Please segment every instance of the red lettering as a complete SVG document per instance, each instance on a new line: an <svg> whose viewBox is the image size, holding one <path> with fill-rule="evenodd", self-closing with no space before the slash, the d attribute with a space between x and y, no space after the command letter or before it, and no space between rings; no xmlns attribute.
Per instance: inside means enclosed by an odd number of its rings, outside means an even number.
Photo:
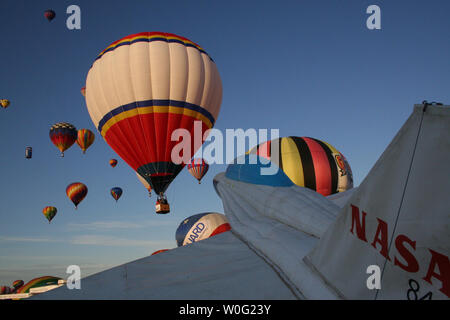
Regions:
<svg viewBox="0 0 450 320"><path fill-rule="evenodd" d="M442 292L448 297L450 298L450 262L448 257L433 250L429 249L432 255L427 274L423 279L432 285L431 278L433 277L441 281L442 285L441 289L438 289ZM440 273L435 272L436 267L439 269Z"/></svg>
<svg viewBox="0 0 450 320"><path fill-rule="evenodd" d="M416 247L416 241L413 241L405 235L400 234L396 237L395 244L396 248L400 255L407 263L407 265L402 264L395 256L394 259L394 264L406 271L414 273L419 271L419 266L417 261L413 254L404 246L405 242L409 244L415 251Z"/></svg>
<svg viewBox="0 0 450 320"><path fill-rule="evenodd" d="M353 234L354 227L356 224L356 233L358 238L366 242L367 242L366 236L365 233L365 218L366 214L363 210L362 213L362 224L360 218L359 208L353 205L351 205L352 209L352 224L350 232Z"/></svg>
<svg viewBox="0 0 450 320"><path fill-rule="evenodd" d="M374 240L371 245L376 249L376 244L379 243L381 244L381 248L380 252L383 256L389 260L391 260L388 255L388 227L387 223L382 220L378 218L377 217L378 223L378 225Z"/></svg>

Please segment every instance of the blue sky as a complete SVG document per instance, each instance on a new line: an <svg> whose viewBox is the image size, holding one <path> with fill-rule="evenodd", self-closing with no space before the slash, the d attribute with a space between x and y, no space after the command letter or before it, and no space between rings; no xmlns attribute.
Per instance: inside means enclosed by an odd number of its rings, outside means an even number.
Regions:
<svg viewBox="0 0 450 320"><path fill-rule="evenodd" d="M360 183L412 111L412 106L425 100L450 103L450 26L448 1L363 1L359 0L295 1L213 1L209 0L107 1L39 1L5 0L0 3L2 49L0 53L0 96L11 100L11 107L0 110L0 285L9 285L16 279L28 280L46 274L65 277L66 266L73 264L81 265L82 276L146 256L155 250L175 247L175 229L186 216L208 211L223 212L222 204L211 185L214 175L225 170L226 165L213 165L200 186L184 169L171 185L167 194L173 208L169 215L157 216L154 212L155 197L150 199L133 172L103 140L91 121L80 91L92 62L99 52L112 42L130 34L145 31L165 31L187 37L204 48L217 64L223 83L222 107L215 128L222 130L234 128L277 128L282 136L308 136L328 141L345 155L352 168L356 186ZM75 144L63 159L48 138L50 125L63 121L70 122L78 128L89 128L97 135L94 144L84 156ZM88 185L89 193L76 211L65 194L66 185L77 180ZM73 3L81 7L81 30L67 30L65 9ZM381 30L368 30L366 8L373 3L381 7ZM49 226L40 210L47 205L55 205L59 212ZM108 192L115 185L125 190L117 204ZM56 11L56 17L50 24L42 15L48 7ZM33 146L33 159L25 160L25 146ZM108 164L109 158L119 158L119 165L113 169Z"/></svg>

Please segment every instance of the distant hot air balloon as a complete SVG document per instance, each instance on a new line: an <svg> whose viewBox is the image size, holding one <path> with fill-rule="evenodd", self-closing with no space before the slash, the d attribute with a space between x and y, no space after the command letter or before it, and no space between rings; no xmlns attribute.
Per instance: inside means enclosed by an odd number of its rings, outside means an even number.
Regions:
<svg viewBox="0 0 450 320"><path fill-rule="evenodd" d="M49 135L51 140L56 147L60 150L62 158L64 156L64 151L73 145L77 139L78 133L76 129L73 125L69 123L61 122L62 123L57 123L53 125L50 129Z"/></svg>
<svg viewBox="0 0 450 320"><path fill-rule="evenodd" d="M79 131L78 129L77 139L76 141L82 150L84 154L88 148L92 145L95 139L95 135L94 134L91 130L87 129L80 129Z"/></svg>
<svg viewBox="0 0 450 320"><path fill-rule="evenodd" d="M119 162L115 159L113 159L109 160L109 162L110 166L114 168L117 164Z"/></svg>
<svg viewBox="0 0 450 320"><path fill-rule="evenodd" d="M17 290L17 293L29 293L30 288L35 288L52 285L57 285L59 281L59 280L63 280L61 278L52 276L43 276L31 280L25 284Z"/></svg>
<svg viewBox="0 0 450 320"><path fill-rule="evenodd" d="M158 196L161 203L165 201L164 193L170 184L202 144L205 131L213 127L219 113L222 96L222 84L216 65L209 55L200 46L185 38L173 34L157 32L144 32L131 35L114 42L98 55L87 75L86 84L86 104L92 120L104 139L120 157L147 181ZM171 141L172 133L177 129L184 129L190 133L191 149L183 151L184 159L171 159L172 150L180 141ZM200 143L194 143L194 131L201 136Z"/></svg>
<svg viewBox="0 0 450 320"><path fill-rule="evenodd" d="M340 152L327 142L312 138L306 137L296 137L291 136L277 139L278 145L278 157L271 157L271 145L275 140L265 142L252 149L247 153L256 154L264 158L271 159L296 185L311 189L325 196L345 191L353 187L353 178L350 166L345 158Z"/></svg>
<svg viewBox="0 0 450 320"><path fill-rule="evenodd" d="M137 176L140 181L148 191L149 195L150 197L151 195L151 193L152 189L150 185L140 174L136 172L136 174Z"/></svg>
<svg viewBox="0 0 450 320"><path fill-rule="evenodd" d="M80 93L84 96L82 97L86 97L86 87L82 87L80 91L82 92Z"/></svg>
<svg viewBox="0 0 450 320"><path fill-rule="evenodd" d="M15 280L12 284L13 288L16 290L23 286L24 285L24 281L22 280Z"/></svg>
<svg viewBox="0 0 450 320"><path fill-rule="evenodd" d="M26 147L25 154L25 158L30 159L32 158L32 147Z"/></svg>
<svg viewBox="0 0 450 320"><path fill-rule="evenodd" d="M87 187L83 183L77 182L69 184L66 189L66 193L70 200L74 203L75 207L76 209L78 205L86 196L88 191Z"/></svg>
<svg viewBox="0 0 450 320"><path fill-rule="evenodd" d="M10 104L10 101L7 99L0 99L0 103L1 107L6 109Z"/></svg>
<svg viewBox="0 0 450 320"><path fill-rule="evenodd" d="M183 220L183 221L178 227L176 231L176 237L177 245L181 246L205 239L226 231L230 230L231 228L225 215L219 213L209 212L205 212L207 213L202 213L191 216Z"/></svg>
<svg viewBox="0 0 450 320"><path fill-rule="evenodd" d="M47 9L44 13L45 19L46 17L48 21L50 21L54 19L56 15L55 11L54 11L50 9L48 11Z"/></svg>
<svg viewBox="0 0 450 320"><path fill-rule="evenodd" d="M170 250L168 249L160 249L162 250L158 250L152 253L151 255L153 255L164 252Z"/></svg>
<svg viewBox="0 0 450 320"><path fill-rule="evenodd" d="M116 201L116 203L121 196L123 192L123 190L119 187L115 187L111 189L110 192L112 196Z"/></svg>
<svg viewBox="0 0 450 320"><path fill-rule="evenodd" d="M50 223L52 219L53 219L57 212L57 208L52 206L46 206L42 211L44 215Z"/></svg>
<svg viewBox="0 0 450 320"><path fill-rule="evenodd" d="M193 177L197 179L199 184L200 184L203 177L207 172L209 167L208 163L203 159L201 158L197 158L191 160L187 167L189 172Z"/></svg>

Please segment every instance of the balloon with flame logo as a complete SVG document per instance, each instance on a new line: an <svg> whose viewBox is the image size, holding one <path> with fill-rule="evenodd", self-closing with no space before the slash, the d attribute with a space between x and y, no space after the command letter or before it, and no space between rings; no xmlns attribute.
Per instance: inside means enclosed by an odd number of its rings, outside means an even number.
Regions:
<svg viewBox="0 0 450 320"><path fill-rule="evenodd" d="M158 196L164 199L164 192L190 159L189 152L192 156L203 143L204 133L214 125L219 113L222 97L222 84L216 65L209 55L200 46L185 38L174 34L157 32L144 32L127 36L114 42L103 50L97 57L88 73L86 81L86 104L92 121L108 144L123 160L146 180ZM178 129L183 129L190 134L191 143L190 150L183 150L181 163L176 159L172 162L172 151L179 141L172 141L172 133ZM194 127L201 141L194 143Z"/></svg>
<svg viewBox="0 0 450 320"><path fill-rule="evenodd" d="M83 183L77 182L69 184L66 189L66 193L69 198L74 204L76 209L79 204L86 196L88 191L87 187Z"/></svg>
<svg viewBox="0 0 450 320"><path fill-rule="evenodd" d="M230 230L231 228L225 215L219 213L211 212L205 212L207 213L202 213L191 216L183 220L176 230L176 234L175 236L178 246L181 246L205 239L216 235L226 231Z"/></svg>
<svg viewBox="0 0 450 320"><path fill-rule="evenodd" d="M254 154L272 161L297 185L311 189L325 196L348 190L353 188L353 175L349 164L346 159L337 149L327 142L308 137L299 137L291 136L277 139L262 143L249 151L248 154ZM272 152L276 152L276 156L272 156ZM277 141L278 147L275 146Z"/></svg>

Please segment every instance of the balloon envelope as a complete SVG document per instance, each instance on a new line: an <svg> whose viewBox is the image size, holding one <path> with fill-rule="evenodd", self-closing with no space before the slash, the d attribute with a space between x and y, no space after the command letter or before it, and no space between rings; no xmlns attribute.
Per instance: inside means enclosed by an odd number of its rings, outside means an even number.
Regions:
<svg viewBox="0 0 450 320"><path fill-rule="evenodd" d="M23 286L24 285L24 281L22 280L15 280L12 284L13 286L16 290Z"/></svg>
<svg viewBox="0 0 450 320"><path fill-rule="evenodd" d="M69 184L66 189L66 193L69 198L74 204L77 209L78 204L86 197L88 191L87 187L83 183L77 182Z"/></svg>
<svg viewBox="0 0 450 320"><path fill-rule="evenodd" d="M250 150L248 154L255 154L259 156L273 161L296 185L309 188L325 196L347 190L353 188L353 178L351 169L345 157L335 148L327 142L312 138L306 137L292 137L285 137L263 143ZM278 142L278 150L275 146L274 142ZM272 156L272 152L277 152L276 156Z"/></svg>
<svg viewBox="0 0 450 320"><path fill-rule="evenodd" d="M32 147L26 147L25 154L25 158L30 159L32 158Z"/></svg>
<svg viewBox="0 0 450 320"><path fill-rule="evenodd" d="M31 288L35 288L45 286L53 285L57 285L59 280L63 280L61 278L52 276L43 276L31 280L17 290L17 293L28 293Z"/></svg>
<svg viewBox="0 0 450 320"><path fill-rule="evenodd" d="M226 231L230 230L231 228L225 215L218 213L210 212L202 213L191 216L183 220L176 230L176 235L175 235L178 246L182 246L188 244L208 238Z"/></svg>
<svg viewBox="0 0 450 320"><path fill-rule="evenodd" d="M115 187L111 189L110 192L113 198L117 201L121 196L123 192L123 190L119 187Z"/></svg>
<svg viewBox="0 0 450 320"><path fill-rule="evenodd" d="M200 46L185 38L173 34L157 32L145 32L130 35L113 43L99 54L88 73L86 83L86 104L92 120L105 140L127 164L144 177L157 194L163 193L190 159L189 151L193 155L203 142L203 132L213 127L219 113L222 96L222 85L216 65L210 57ZM172 150L179 141L171 141L172 133L177 129L184 129L190 133L191 145L189 150L177 153L186 158L178 163L172 161ZM202 135L199 143L194 143L194 121L196 121L198 135Z"/></svg>
<svg viewBox="0 0 450 320"><path fill-rule="evenodd" d="M136 174L139 180L144 186L148 191L150 193L152 190L150 185L137 171Z"/></svg>
<svg viewBox="0 0 450 320"><path fill-rule="evenodd" d="M57 123L53 125L50 129L49 135L52 142L60 151L62 156L64 156L64 151L73 145L77 139L78 135L78 131L76 129L73 125L69 123L61 122L62 123Z"/></svg>
<svg viewBox="0 0 450 320"><path fill-rule="evenodd" d="M51 221L55 216L57 212L57 208L52 206L46 206L42 211L44 215L50 223Z"/></svg>
<svg viewBox="0 0 450 320"><path fill-rule="evenodd" d="M158 250L152 253L151 255L153 255L164 252L170 250L168 249L160 249L162 250Z"/></svg>
<svg viewBox="0 0 450 320"><path fill-rule="evenodd" d="M1 99L0 102L0 104L2 108L6 108L10 105L10 101L7 99Z"/></svg>
<svg viewBox="0 0 450 320"><path fill-rule="evenodd" d="M91 130L87 129L82 129L78 130L78 131L76 143L79 145L83 152L84 154L88 148L92 145L95 139L95 135L94 134Z"/></svg>
<svg viewBox="0 0 450 320"><path fill-rule="evenodd" d="M54 19L56 15L55 11L54 11L50 9L44 12L44 16L46 17L48 21L50 21Z"/></svg>
<svg viewBox="0 0 450 320"><path fill-rule="evenodd" d="M119 162L115 159L113 159L109 160L109 162L110 166L114 168L117 164Z"/></svg>
<svg viewBox="0 0 450 320"><path fill-rule="evenodd" d="M189 173L200 182L204 175L207 173L209 166L205 160L200 158L196 158L198 159L192 159L187 168L188 168Z"/></svg>

